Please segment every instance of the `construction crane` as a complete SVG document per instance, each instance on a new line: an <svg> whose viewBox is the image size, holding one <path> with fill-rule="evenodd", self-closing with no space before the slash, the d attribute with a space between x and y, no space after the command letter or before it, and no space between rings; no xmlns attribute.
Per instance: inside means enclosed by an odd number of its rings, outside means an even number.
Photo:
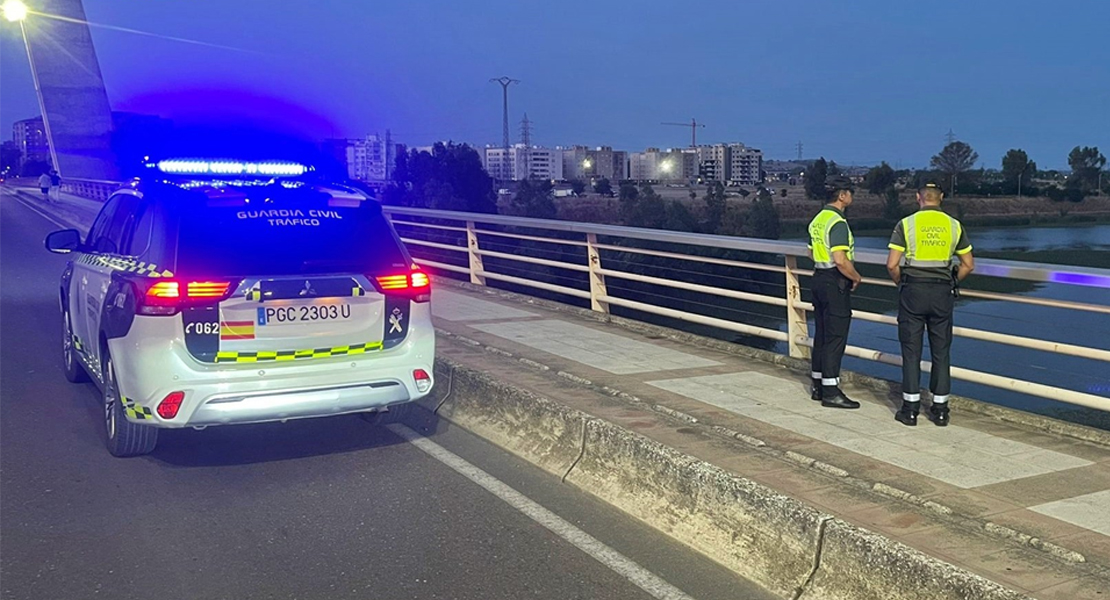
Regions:
<svg viewBox="0 0 1110 600"><path fill-rule="evenodd" d="M696 139L696 132L698 127L704 128L706 126L697 122L696 119L691 119L691 122L687 123L667 122L660 123L663 125L687 127L691 129L691 148L697 148Z"/></svg>

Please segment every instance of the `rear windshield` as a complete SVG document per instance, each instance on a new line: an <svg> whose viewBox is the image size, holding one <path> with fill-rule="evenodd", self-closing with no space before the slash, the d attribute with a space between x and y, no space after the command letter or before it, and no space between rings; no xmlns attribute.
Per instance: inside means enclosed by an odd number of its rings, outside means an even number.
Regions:
<svg viewBox="0 0 1110 600"><path fill-rule="evenodd" d="M337 206L324 200L305 202L258 203L262 206L217 206L201 203L183 213L179 236L177 270L185 275L253 276L341 273L376 274L405 270L409 267L404 254L380 208L370 200L359 202L357 206Z"/></svg>

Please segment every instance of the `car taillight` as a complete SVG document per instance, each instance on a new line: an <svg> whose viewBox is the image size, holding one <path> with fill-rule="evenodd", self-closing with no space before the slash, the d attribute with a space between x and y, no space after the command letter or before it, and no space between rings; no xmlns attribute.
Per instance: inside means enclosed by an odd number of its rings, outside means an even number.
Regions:
<svg viewBox="0 0 1110 600"><path fill-rule="evenodd" d="M408 289L410 284L409 276L405 275L391 275L387 276L381 276L377 277L377 280L382 289L387 291Z"/></svg>
<svg viewBox="0 0 1110 600"><path fill-rule="evenodd" d="M221 300L226 296L231 286L230 282L198 281L185 281L166 279L159 279L152 282L137 282L140 293L139 300L138 313L146 315L174 315L182 306ZM144 292L142 289L143 284L147 284Z"/></svg>
<svg viewBox="0 0 1110 600"><path fill-rule="evenodd" d="M422 271L414 269L411 273L377 276L375 279L381 290L387 294L396 294L409 296L414 302L430 302L430 277Z"/></svg>
<svg viewBox="0 0 1110 600"><path fill-rule="evenodd" d="M190 298L221 298L226 295L230 284L229 282L189 282L186 287L187 289L187 296Z"/></svg>
<svg viewBox="0 0 1110 600"><path fill-rule="evenodd" d="M176 417L180 409L181 404L184 398L184 392L178 391L174 391L167 395L158 405L156 410L159 416L165 419L172 419Z"/></svg>
<svg viewBox="0 0 1110 600"><path fill-rule="evenodd" d="M432 382L429 374L424 369L417 369L413 371L413 375L416 385L418 391L422 393L426 392L430 389Z"/></svg>

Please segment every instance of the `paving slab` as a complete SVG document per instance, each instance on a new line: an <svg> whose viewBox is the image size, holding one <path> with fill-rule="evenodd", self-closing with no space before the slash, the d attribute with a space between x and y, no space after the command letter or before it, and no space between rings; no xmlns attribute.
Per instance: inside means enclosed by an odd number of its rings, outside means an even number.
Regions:
<svg viewBox="0 0 1110 600"><path fill-rule="evenodd" d="M443 319L450 321L474 321L504 319L514 319L534 317L539 315L512 307L463 294L437 288L435 292L436 301L432 303L432 311L434 320Z"/></svg>
<svg viewBox="0 0 1110 600"><path fill-rule="evenodd" d="M570 359L616 374L646 373L678 369L714 366L719 363L656 344L636 340L629 336L620 335L561 320L541 320L537 321L474 325L475 329L564 358Z"/></svg>

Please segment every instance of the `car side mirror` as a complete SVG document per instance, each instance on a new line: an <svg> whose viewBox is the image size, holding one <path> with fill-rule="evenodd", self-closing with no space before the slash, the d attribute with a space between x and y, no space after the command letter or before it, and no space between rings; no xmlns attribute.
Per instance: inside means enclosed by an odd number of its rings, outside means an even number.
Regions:
<svg viewBox="0 0 1110 600"><path fill-rule="evenodd" d="M45 240L45 247L52 252L62 254L66 254L79 249L81 246L81 237L79 232L75 229L66 229L49 233Z"/></svg>

